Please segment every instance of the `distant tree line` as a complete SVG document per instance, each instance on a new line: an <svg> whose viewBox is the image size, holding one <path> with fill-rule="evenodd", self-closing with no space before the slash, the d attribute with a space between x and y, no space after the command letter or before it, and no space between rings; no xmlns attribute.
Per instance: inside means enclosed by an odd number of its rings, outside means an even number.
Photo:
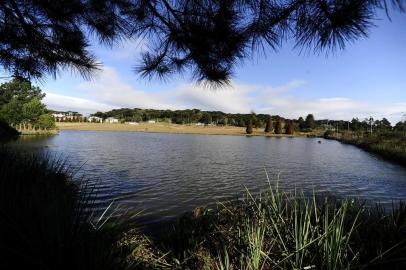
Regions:
<svg viewBox="0 0 406 270"><path fill-rule="evenodd" d="M276 123L280 118L280 121L286 121L289 119L285 119L277 115L273 116L266 114L257 114L253 112L248 114L240 114L226 113L219 111L202 111L198 109L174 110L166 110L144 109L135 108L135 109L124 108L122 109L116 109L105 112L96 112L90 116L96 116L105 119L109 117L113 117L125 122L140 122L152 120L159 122L168 122L178 124L188 124L201 123L206 125L227 126L233 126L246 127L250 121L253 128L265 128L266 125L270 123L269 129L272 130L272 123Z"/></svg>
<svg viewBox="0 0 406 270"><path fill-rule="evenodd" d="M406 121L397 123L393 128L390 122L385 118L378 120L371 118L361 120L354 118L350 121L322 119L317 121L313 114L308 114L305 118L291 119L284 118L278 115L258 114L254 112L247 114L242 114L226 113L219 111L204 111L197 109L175 110L167 110L145 109L136 108L132 109L128 108L122 108L104 112L97 112L90 115L105 119L109 117L113 117L118 119L122 122L143 122L151 120L179 124L190 124L201 123L207 125L245 127L248 134L252 133L254 128L259 129L264 129L265 133L285 134L292 134L295 132L310 132L316 129L340 131L367 132L379 132L395 130L404 131L406 127Z"/></svg>
<svg viewBox="0 0 406 270"><path fill-rule="evenodd" d="M354 118L350 121L338 120L319 120L315 121L318 127L322 127L326 129L332 129L340 131L364 132L375 133L380 133L390 131L406 131L406 121L400 121L393 126L391 124L386 118L382 118L381 120L370 117L371 118L366 118L362 120L358 119L359 118Z"/></svg>

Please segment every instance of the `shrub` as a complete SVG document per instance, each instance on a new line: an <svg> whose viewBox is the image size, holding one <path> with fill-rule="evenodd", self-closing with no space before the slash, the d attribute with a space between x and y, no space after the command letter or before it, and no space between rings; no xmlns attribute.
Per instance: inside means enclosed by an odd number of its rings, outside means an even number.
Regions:
<svg viewBox="0 0 406 270"><path fill-rule="evenodd" d="M323 135L324 138L329 139L334 137L334 131L332 130L326 130Z"/></svg>
<svg viewBox="0 0 406 270"><path fill-rule="evenodd" d="M43 129L50 129L55 128L55 121L53 117L51 115L47 114L41 114L38 120L38 126Z"/></svg>

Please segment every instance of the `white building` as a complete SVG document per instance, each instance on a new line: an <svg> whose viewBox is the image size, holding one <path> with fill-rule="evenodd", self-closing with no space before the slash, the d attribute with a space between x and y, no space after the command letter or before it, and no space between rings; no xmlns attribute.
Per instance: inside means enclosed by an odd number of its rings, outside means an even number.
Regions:
<svg viewBox="0 0 406 270"><path fill-rule="evenodd" d="M51 115L55 118L64 118L65 116L65 114L59 113L54 113Z"/></svg>
<svg viewBox="0 0 406 270"><path fill-rule="evenodd" d="M79 122L83 121L83 119L82 115L77 112L67 111L69 112L58 112L52 113L52 115L56 122L63 122L68 121L75 122Z"/></svg>
<svg viewBox="0 0 406 270"><path fill-rule="evenodd" d="M148 123L151 124L155 124L157 122L154 120L149 120Z"/></svg>
<svg viewBox="0 0 406 270"><path fill-rule="evenodd" d="M111 123L109 124L115 123L119 123L119 120L117 118L109 117L105 119L104 122L107 123Z"/></svg>
<svg viewBox="0 0 406 270"><path fill-rule="evenodd" d="M88 122L96 122L100 123L104 120L102 118L94 116L91 116L87 118Z"/></svg>

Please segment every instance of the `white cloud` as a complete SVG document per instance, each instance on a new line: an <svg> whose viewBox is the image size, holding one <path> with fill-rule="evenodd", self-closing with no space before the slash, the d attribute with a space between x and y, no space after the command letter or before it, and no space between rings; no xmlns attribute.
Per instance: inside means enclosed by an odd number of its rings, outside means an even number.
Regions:
<svg viewBox="0 0 406 270"><path fill-rule="evenodd" d="M46 96L44 99L44 103L50 108L56 110L63 111L67 111L69 110L74 111L78 111L82 113L87 114L93 113L97 111L104 111L116 108L113 106L86 99L69 96L62 95L46 92Z"/></svg>
<svg viewBox="0 0 406 270"><path fill-rule="evenodd" d="M205 88L204 86L194 85L180 85L174 93L175 96L178 103L183 104L187 106L204 110L213 110L240 113L246 113L253 109L253 105L255 101L250 95L251 90L249 86L242 85L238 85L238 87L227 87L215 90Z"/></svg>
<svg viewBox="0 0 406 270"><path fill-rule="evenodd" d="M157 92L149 92L137 89L122 80L115 70L106 66L96 79L92 82L84 82L78 85L74 91L79 91L82 98L62 96L48 92L45 101L50 108L57 108L67 110L75 110L85 113L124 107L135 108L175 109L196 108L204 110L216 110L234 113L248 113L253 110L257 113L277 114L289 118L297 118L301 116L305 116L309 113L313 113L317 119L338 119L349 120L353 117L365 118L371 116L378 118L387 117L393 124L401 119L401 112L406 111L406 101L392 104L375 104L344 97L324 97L316 99L303 99L294 94L306 83L297 79L280 86L258 85L243 84L234 82L228 87L215 90L206 88L200 85L182 84L175 88Z"/></svg>
<svg viewBox="0 0 406 270"><path fill-rule="evenodd" d="M124 83L114 69L106 66L103 69L93 81L89 82L84 82L78 85L77 90L90 99L106 104L117 107L128 107L132 108L136 107L145 108L170 108L171 106L165 102L165 96L161 94L148 93L144 91L138 90L126 83Z"/></svg>
<svg viewBox="0 0 406 270"><path fill-rule="evenodd" d="M146 50L147 46L147 41L144 39L126 39L111 47L106 46L102 47L103 46L94 46L93 49L97 57L106 60L126 60L137 57L141 53ZM95 42L96 45L99 42Z"/></svg>

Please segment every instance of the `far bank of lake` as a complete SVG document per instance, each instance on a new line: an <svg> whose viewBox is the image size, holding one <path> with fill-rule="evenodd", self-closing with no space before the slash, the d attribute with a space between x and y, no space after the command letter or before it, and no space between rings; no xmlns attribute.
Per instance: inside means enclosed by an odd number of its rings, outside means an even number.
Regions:
<svg viewBox="0 0 406 270"><path fill-rule="evenodd" d="M192 124L186 125L164 123L160 122L154 123L148 123L142 122L135 125L116 123L115 124L103 123L71 122L73 123L65 122L58 122L57 127L61 130L102 131L120 131L143 132L162 133L185 134L219 135L233 135L244 136L248 135L245 127L229 126L216 126L208 125L210 126ZM302 136L299 134L292 135L282 134L277 134L265 133L263 128L254 128L253 133L249 136L262 136L282 137Z"/></svg>

